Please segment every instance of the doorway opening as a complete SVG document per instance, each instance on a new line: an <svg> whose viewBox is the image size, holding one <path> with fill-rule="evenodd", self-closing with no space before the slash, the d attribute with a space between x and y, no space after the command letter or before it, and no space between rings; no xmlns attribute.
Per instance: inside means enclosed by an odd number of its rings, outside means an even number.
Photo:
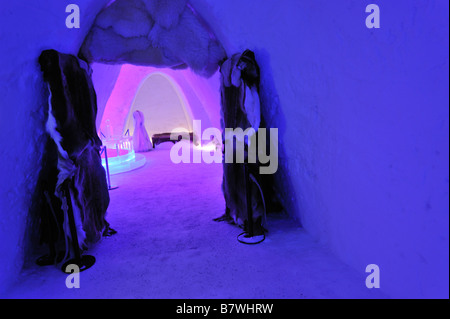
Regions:
<svg viewBox="0 0 450 319"><path fill-rule="evenodd" d="M104 89L98 92L99 108L102 112L98 114L97 129L104 145L108 145L108 156L114 158L108 161L111 174L119 173L140 167L142 165L135 165L135 160L139 162L137 157L143 157L139 152L160 148L160 143L170 141L170 133L184 131L193 134L193 120L199 120L205 125L211 126L213 122L217 124L220 118L220 98L218 89L212 90L210 85L219 85L218 72L209 79L203 79L189 70L174 70L126 64L113 68L100 64L93 64L93 80L94 86ZM136 147L134 139L136 122L142 120L143 128L151 143L150 148ZM105 92L107 87L103 82L109 81L116 76L115 82L110 92ZM137 120L136 111L141 115ZM104 167L106 162L104 157L103 161ZM109 94L108 99L103 96ZM208 107L208 113L204 109Z"/></svg>
<svg viewBox="0 0 450 319"><path fill-rule="evenodd" d="M170 153L173 143L166 143L168 134L177 130L188 131L192 139L179 141L188 145L192 153L203 151L193 146L193 120L201 121L203 127L220 127L220 79L218 70L219 64L226 56L225 50L204 21L187 1L179 0L166 4L154 2L141 2L118 0L111 3L98 14L80 49L79 57L89 63L93 71L92 78L97 95L98 112L96 122L97 130L106 148L109 160L108 166L117 164L117 170L111 169L111 184L120 188L112 191L109 211L114 211L124 199L126 203L145 213L157 202L162 209L174 211L169 202L160 202L165 198L179 198L186 191L191 197L184 200L183 207L198 207L199 199L213 196L219 208L210 219L220 216L225 211L221 189L222 167L216 164L175 164L171 162ZM135 134L136 112L140 113L145 131L152 143L152 149L137 153L133 141ZM165 135L162 140L155 141L155 136ZM121 194L132 188L133 194ZM161 211L162 215L169 216L169 211ZM140 198L139 202L133 202L131 198ZM211 205L204 205L211 213ZM197 197L193 197L194 189Z"/></svg>

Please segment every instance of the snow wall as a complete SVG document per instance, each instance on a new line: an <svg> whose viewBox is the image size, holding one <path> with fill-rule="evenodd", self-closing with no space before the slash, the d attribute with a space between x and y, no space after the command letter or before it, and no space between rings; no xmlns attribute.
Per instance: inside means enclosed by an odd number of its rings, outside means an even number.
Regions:
<svg viewBox="0 0 450 319"><path fill-rule="evenodd" d="M280 144L285 150L284 158L280 158L280 165L285 167L292 181L294 202L292 214L297 217L308 232L327 245L345 262L364 274L367 264L376 264L380 267L381 289L392 297L448 297L449 267L449 126L448 1L354 1L350 0L332 1L212 1L190 0L198 12L207 19L229 54L248 48L254 51L262 71L263 99L273 104L273 111L265 110L271 126L280 128ZM380 29L366 28L366 5L376 3L380 9Z"/></svg>
<svg viewBox="0 0 450 319"><path fill-rule="evenodd" d="M98 11L106 4L109 0L86 0L76 1L81 10L80 29L68 29L65 23L67 15L66 6L73 2L56 0L40 0L36 1L18 1L2 3L0 14L0 38L2 44L0 50L1 61L0 70L1 81L0 94L2 98L0 112L0 124L7 137L1 141L0 159L3 163L0 167L1 182L0 187L0 253L2 260L0 267L0 292L14 281L21 269L25 256L29 250L30 238L36 239L36 234L31 233L33 218L28 218L32 211L31 204L38 176L38 171L41 166L40 162L45 140L45 127L48 90L44 83L38 62L38 57L43 50L52 48L59 51L76 55Z"/></svg>

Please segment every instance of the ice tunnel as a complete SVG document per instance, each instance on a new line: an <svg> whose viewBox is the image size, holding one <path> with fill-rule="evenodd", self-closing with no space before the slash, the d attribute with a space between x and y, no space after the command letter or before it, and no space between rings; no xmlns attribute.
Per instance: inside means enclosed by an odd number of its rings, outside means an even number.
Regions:
<svg viewBox="0 0 450 319"><path fill-rule="evenodd" d="M102 137L111 136L119 138L124 135L133 136L134 132L133 112L137 110L142 111L145 119L145 126L150 137L154 134L169 133L180 128L193 132L193 120L200 121L204 127L220 127L220 93L218 88L220 84L218 73L206 79L194 73L190 70L174 70L167 68L158 68L150 66L139 66L128 64L111 66L94 62L93 67L93 83L96 88L110 88L105 90L98 90L98 105L97 128ZM123 159L128 161L129 157ZM103 97L106 93L109 96Z"/></svg>
<svg viewBox="0 0 450 319"><path fill-rule="evenodd" d="M66 27L66 1L50 0L33 4L22 1L5 2L0 12L1 66L1 126L6 137L1 139L0 192L0 296L26 298L65 296L69 298L93 297L204 298L448 298L449 248L449 147L448 1L378 1L381 23L379 28L368 28L366 3L349 0L334 1L290 0L277 1L153 0L77 0L80 11L79 29ZM102 270L87 286L95 288L76 291L65 288L56 273L35 268L34 257L40 246L38 213L48 202L39 192L43 164L57 156L48 153L47 127L51 97L38 60L43 50L54 50L82 61L76 71L92 80L98 116L88 119L100 136L134 135L133 111L142 110L149 136L182 127L191 132L193 120L201 120L203 128L221 128L225 116L220 108L224 92L223 75L227 66L241 76L241 65L225 62L248 49L254 53L259 69L259 103L263 127L278 129L278 169L270 184L283 212L268 221L268 240L247 250L235 242L236 226L211 221L224 211L222 188L223 176L221 166L197 164L185 166L166 161L169 143L144 154L148 164L137 170L115 176L122 186L111 192L107 217L121 225L113 240L100 242L95 249L99 261L94 267L107 264L127 278L119 292L103 284ZM381 273L381 288L369 289L365 281L373 264ZM92 189L105 186L79 179ZM251 89L236 93L252 96ZM160 276L146 277L149 269Z"/></svg>

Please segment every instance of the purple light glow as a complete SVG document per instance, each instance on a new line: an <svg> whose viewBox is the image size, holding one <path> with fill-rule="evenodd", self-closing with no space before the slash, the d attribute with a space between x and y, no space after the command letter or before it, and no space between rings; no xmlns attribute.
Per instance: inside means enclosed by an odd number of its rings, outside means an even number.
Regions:
<svg viewBox="0 0 450 319"><path fill-rule="evenodd" d="M143 80L153 73L163 73L169 79L173 79L173 86L180 88L179 92L186 103L187 112L192 114L193 119L201 119L203 123L220 127L220 114L219 73L209 79L205 79L195 74L189 70L182 70L160 69L152 67L130 65L127 64L122 66L120 72L110 96L102 111L102 105L99 105L99 114L103 114L102 119L99 124L100 130L105 131L106 122L109 118L112 129L114 135L120 135L124 133L124 129L128 117L129 111L139 87ZM96 85L101 85L102 79L97 79ZM107 75L105 75L104 81L109 81Z"/></svg>

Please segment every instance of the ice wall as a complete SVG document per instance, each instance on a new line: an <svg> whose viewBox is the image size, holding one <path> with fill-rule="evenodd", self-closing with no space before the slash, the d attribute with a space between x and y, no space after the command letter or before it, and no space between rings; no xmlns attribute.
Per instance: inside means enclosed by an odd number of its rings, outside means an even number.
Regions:
<svg viewBox="0 0 450 319"><path fill-rule="evenodd" d="M364 275L366 265L374 263L379 265L381 272L381 289L394 297L448 297L449 242L448 193L449 185L448 66L448 1L341 1L215 1L191 0L196 9L208 22L230 54L247 48L254 50L261 67L263 92L261 97L273 108L264 110L271 124L281 130L280 145L285 148L285 156L280 159L281 169L288 171L295 192L292 198L284 196L284 200L309 232L331 247L338 256ZM366 4L377 3L381 11L381 29L366 28Z"/></svg>
<svg viewBox="0 0 450 319"><path fill-rule="evenodd" d="M80 29L67 29L65 23L67 15L65 8L71 2L56 0L38 0L36 1L18 1L2 2L0 13L0 65L0 75L2 80L0 86L1 105L0 110L1 128L4 136L1 140L0 155L1 162L0 169L0 255L2 259L0 266L0 291L6 288L14 279L21 268L25 249L30 230L26 224L33 222L29 215L32 211L33 194L39 169L44 140L44 122L47 118L43 111L47 106L47 89L44 85L37 60L42 50L52 48L65 53L77 54L83 40L96 14L109 0L94 1L80 0L76 2L81 8Z"/></svg>
<svg viewBox="0 0 450 319"><path fill-rule="evenodd" d="M97 96L97 104L98 110L96 122L97 130L99 129L104 110L107 102L115 86L116 81L121 71L122 65L110 65L98 63L94 63L91 65L92 71L92 79Z"/></svg>

